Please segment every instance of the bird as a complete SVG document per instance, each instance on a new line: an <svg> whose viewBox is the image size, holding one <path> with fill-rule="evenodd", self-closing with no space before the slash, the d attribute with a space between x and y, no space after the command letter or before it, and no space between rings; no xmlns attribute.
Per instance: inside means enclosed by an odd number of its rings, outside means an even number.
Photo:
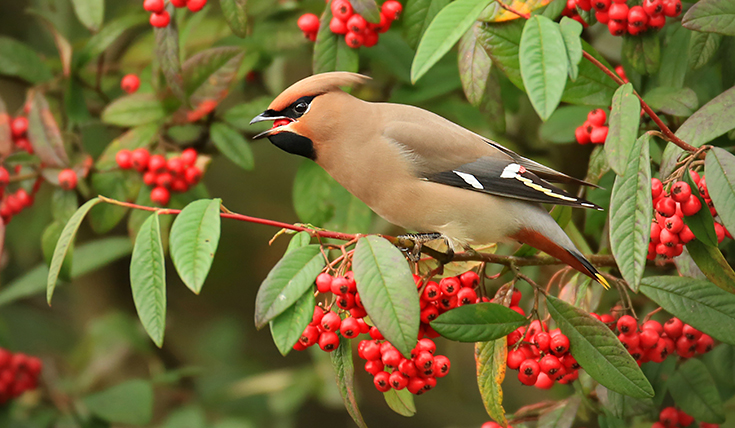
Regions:
<svg viewBox="0 0 735 428"><path fill-rule="evenodd" d="M307 77L293 84L277 96L266 109L249 122L274 121L273 127L257 135L253 139L268 138L272 144L289 153L305 157L317 163L340 184L388 222L408 230L438 234L465 247L477 244L515 241L527 244L556 258L608 288L609 284L596 268L581 253L541 203L602 210L599 206L569 193L551 183L572 183L595 186L523 157L497 143L429 111L410 105L364 101L341 89L367 83L371 77L351 72L326 72Z"/></svg>

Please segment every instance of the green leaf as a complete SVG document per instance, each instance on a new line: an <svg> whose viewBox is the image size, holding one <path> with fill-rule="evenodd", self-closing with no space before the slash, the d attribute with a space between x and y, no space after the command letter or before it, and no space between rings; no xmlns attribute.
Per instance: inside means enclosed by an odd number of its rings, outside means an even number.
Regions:
<svg viewBox="0 0 735 428"><path fill-rule="evenodd" d="M149 124L160 121L166 117L167 113L162 102L150 94L140 93L121 97L109 104L102 112L101 119L105 123L122 127L129 127Z"/></svg>
<svg viewBox="0 0 735 428"><path fill-rule="evenodd" d="M7 108L1 96L0 99L0 155L5 156L9 155L13 149L13 140L11 132L11 116L7 113Z"/></svg>
<svg viewBox="0 0 735 428"><path fill-rule="evenodd" d="M104 0L71 0L74 11L80 22L91 31L95 33L99 30L102 25L104 18Z"/></svg>
<svg viewBox="0 0 735 428"><path fill-rule="evenodd" d="M664 87L683 88L688 68L689 60L688 56L691 31L679 26L673 26L664 40L664 46L661 55L661 65L657 75L658 81L658 85Z"/></svg>
<svg viewBox="0 0 735 428"><path fill-rule="evenodd" d="M410 417L416 414L416 409L413 395L406 388L399 390L391 389L383 394L386 402L390 409L402 416Z"/></svg>
<svg viewBox="0 0 735 428"><path fill-rule="evenodd" d="M346 409L358 427L363 428L368 428L358 407L355 395L354 382L354 370L351 344L349 339L341 337L339 347L330 353L331 360L335 375L337 385L345 405Z"/></svg>
<svg viewBox="0 0 735 428"><path fill-rule="evenodd" d="M418 45L422 37L429 25L438 13L451 2L449 0L407 0L404 7L404 11L402 16L405 39L411 48L415 49Z"/></svg>
<svg viewBox="0 0 735 428"><path fill-rule="evenodd" d="M342 71L357 72L359 67L359 56L356 49L351 48L344 42L344 37L333 33L329 28L329 24L333 16L330 7L326 7L320 19L320 27L314 47L313 60L313 74L334 71Z"/></svg>
<svg viewBox="0 0 735 428"><path fill-rule="evenodd" d="M619 176L624 173L629 164L629 157L632 153L632 149L637 138L640 116L640 101L634 93L632 84L628 83L616 90L612 103L612 109L609 120L609 130L607 138L604 145L606 157L611 167Z"/></svg>
<svg viewBox="0 0 735 428"><path fill-rule="evenodd" d="M79 207L76 193L68 191L59 188L54 190L51 199L51 210L52 218L62 224L62 226L70 219Z"/></svg>
<svg viewBox="0 0 735 428"><path fill-rule="evenodd" d="M52 74L50 70L34 50L25 44L16 40L6 37L0 37L0 74L18 77L31 83L36 84L50 80L52 78Z"/></svg>
<svg viewBox="0 0 735 428"><path fill-rule="evenodd" d="M653 389L633 358L607 326L584 311L548 294L546 300L549 312L563 333L569 338L571 350L579 363L591 377L610 390L636 398L648 398L653 397Z"/></svg>
<svg viewBox="0 0 735 428"><path fill-rule="evenodd" d="M166 284L165 261L161 235L161 231L158 213L152 213L141 227L137 236L133 250L130 266L130 279L133 297L138 316L148 334L158 347L162 346L164 337L166 317Z"/></svg>
<svg viewBox="0 0 735 428"><path fill-rule="evenodd" d="M651 175L649 149L650 136L647 132L635 142L624 175L616 177L612 192L609 212L611 249L622 275L632 290L637 291L641 279L646 265L651 224L652 201L651 188Z"/></svg>
<svg viewBox="0 0 735 428"><path fill-rule="evenodd" d="M480 105L484 97L492 65L492 60L479 42L478 37L482 24L477 22L467 31L460 41L459 45L458 64L460 76L465 95L470 103L476 107Z"/></svg>
<svg viewBox="0 0 735 428"><path fill-rule="evenodd" d="M724 226L729 230L735 230L735 156L723 149L718 147L713 147L707 154L705 161L705 165L706 179L710 196L721 219Z"/></svg>
<svg viewBox="0 0 735 428"><path fill-rule="evenodd" d="M477 303L477 304L461 306L444 313L431 322L431 327L447 339L463 342L485 342L494 340L504 337L519 327L527 323L526 317L504 306L493 303Z"/></svg>
<svg viewBox="0 0 735 428"><path fill-rule="evenodd" d="M501 386L506 374L507 346L507 340L504 338L488 342L479 342L475 344L475 356L478 386L482 399L483 403L488 414L492 419L504 426L507 425L507 420L505 415L505 411L502 405L503 399L503 391Z"/></svg>
<svg viewBox="0 0 735 428"><path fill-rule="evenodd" d="M312 290L307 289L304 293L294 304L272 320L270 322L271 333L275 344L281 354L285 356L292 350L294 345L298 341L305 329L312 320L315 306L315 298Z"/></svg>
<svg viewBox="0 0 735 428"><path fill-rule="evenodd" d="M560 23L560 27L567 55L567 67L569 76L572 81L577 79L579 72L579 64L583 56L583 51L580 37L583 29L583 25L574 20L567 17L563 17Z"/></svg>
<svg viewBox="0 0 735 428"><path fill-rule="evenodd" d="M137 172L129 171L119 171L114 171L93 173L91 176L91 183L95 194L102 195L113 199L125 201L128 200L134 200L140 191L142 184ZM90 225L95 232L99 234L107 233L115 227L124 218L128 211L127 208L111 204L102 204L94 207L89 214L89 219Z"/></svg>
<svg viewBox="0 0 735 428"><path fill-rule="evenodd" d="M73 78L68 80L64 95L64 106L68 119L68 125L71 127L76 127L85 125L90 122L92 117L89 111L84 94L84 89L78 80Z"/></svg>
<svg viewBox="0 0 735 428"><path fill-rule="evenodd" d="M314 281L325 265L325 261L318 245L309 245L294 250L287 254L275 265L261 285L256 296L255 313L255 323L257 328L261 328L296 302L303 294L307 290L312 288Z"/></svg>
<svg viewBox="0 0 735 428"><path fill-rule="evenodd" d="M538 15L534 15L525 23L520 44L520 69L526 91L534 108L543 121L547 120L559 104L567 79L567 62L565 44L558 24L545 17Z"/></svg>
<svg viewBox="0 0 735 428"><path fill-rule="evenodd" d="M586 60L579 63L579 75L575 81L568 81L562 95L561 101L572 104L597 106L601 107L605 107L609 106L614 92L617 90L618 86L611 78L589 61ZM582 39L582 44L583 50L587 52L611 70L613 68L595 49Z"/></svg>
<svg viewBox="0 0 735 428"><path fill-rule="evenodd" d="M630 65L639 73L643 75L655 74L659 69L661 65L661 42L658 32L647 32L634 36L626 34L623 37L623 46L622 53L627 59Z"/></svg>
<svg viewBox="0 0 735 428"><path fill-rule="evenodd" d="M689 359L679 367L669 380L669 386L668 390L677 405L685 412L699 421L719 424L724 423L726 419L724 407L714 380L703 363L697 359Z"/></svg>
<svg viewBox="0 0 735 428"><path fill-rule="evenodd" d="M293 235L284 254L287 254L297 248L303 247L309 245L311 241L311 237L308 232L303 231L297 233Z"/></svg>
<svg viewBox="0 0 735 428"><path fill-rule="evenodd" d="M717 237L714 228L714 221L712 216L703 197L697 189L696 185L689 174L683 174L682 179L689 185L692 190L692 195L696 196L700 201L702 208L694 215L684 217L684 222L692 231L698 240L709 246L718 247Z"/></svg>
<svg viewBox="0 0 735 428"><path fill-rule="evenodd" d="M132 245L128 237L112 237L90 242L78 246L73 250L77 256L71 274L72 279L82 276L99 268L129 255L132 250ZM48 270L46 263L41 263L18 278L14 279L0 290L0 306L6 305L15 301L41 293L46 289Z"/></svg>
<svg viewBox="0 0 735 428"><path fill-rule="evenodd" d="M735 332L731 327L735 321L735 295L725 291L708 281L672 276L646 277L641 284L640 291L667 311L687 323L721 341L731 344L735 344Z"/></svg>
<svg viewBox="0 0 735 428"><path fill-rule="evenodd" d="M678 89L671 87L665 87L661 86L653 89L645 94L644 99L653 110L676 116L683 117L689 116L695 111L699 104L696 93L691 88L684 88Z"/></svg>
<svg viewBox="0 0 735 428"><path fill-rule="evenodd" d="M95 166L98 170L105 170L117 168L117 163L115 157L120 150L125 149L132 151L138 148L148 147L158 135L159 128L157 124L148 124L132 128L113 140L105 149L105 150L96 161Z"/></svg>
<svg viewBox="0 0 735 428"><path fill-rule="evenodd" d="M52 221L44 231L41 240L42 251L47 264L50 265L53 257L55 247L61 235L65 222L57 221ZM63 262L59 272L59 279L63 281L70 281L73 256L73 248L70 248Z"/></svg>
<svg viewBox="0 0 735 428"><path fill-rule="evenodd" d="M654 407L660 408L666 398L666 394L668 386L668 380L675 370L677 365L677 362L675 358L667 358L661 363L653 363L655 362L644 363L641 367L644 373L651 383L656 394L652 400Z"/></svg>
<svg viewBox="0 0 735 428"><path fill-rule="evenodd" d="M220 152L226 157L238 166L246 170L252 170L254 165L253 155L249 144L242 135L238 131L223 123L218 122L211 125L210 132L210 136L211 140Z"/></svg>
<svg viewBox="0 0 735 428"><path fill-rule="evenodd" d="M644 399L636 399L607 389L601 386L597 386L596 391L603 406L611 415L624 420L634 416L637 416L652 412L655 408L652 399L648 398Z"/></svg>
<svg viewBox="0 0 735 428"><path fill-rule="evenodd" d="M596 146L591 153L587 174L584 180L594 184L598 184L602 178L610 169L604 151L604 146Z"/></svg>
<svg viewBox="0 0 735 428"><path fill-rule="evenodd" d="M508 78L514 85L523 90L524 89L523 82L520 71L519 46L524 25L524 20L514 20L509 22L487 24L483 24L479 36L479 40L490 56L494 65L498 67Z"/></svg>
<svg viewBox="0 0 735 428"><path fill-rule="evenodd" d="M72 47L67 38L63 36L51 18L45 13L33 10L28 10L29 13L35 16L46 29L51 33L58 52L63 74L67 78L70 76L71 70ZM68 79L69 88L79 88L81 93L81 87L75 79ZM65 96L69 96L69 89L65 95Z"/></svg>
<svg viewBox="0 0 735 428"><path fill-rule="evenodd" d="M66 152L60 130L54 117L50 110L48 102L41 92L34 91L31 96L31 106L28 115L28 138L36 154L47 167L64 167L69 165L69 159Z"/></svg>
<svg viewBox="0 0 735 428"><path fill-rule="evenodd" d="M353 270L362 302L371 320L385 338L393 344L404 356L408 356L416 344L420 320L418 295L412 274L402 253L384 238L377 236L367 236L358 240L353 257Z"/></svg>
<svg viewBox="0 0 735 428"><path fill-rule="evenodd" d="M537 428L571 428L575 420L577 412L581 403L581 398L577 396L572 396L546 411L545 411L539 416Z"/></svg>
<svg viewBox="0 0 735 428"><path fill-rule="evenodd" d="M693 70L699 69L708 63L717 52L721 44L723 36L716 33L712 33L692 32L689 47L689 67Z"/></svg>
<svg viewBox="0 0 735 428"><path fill-rule="evenodd" d="M186 206L176 218L171 228L169 241L171 258L176 269L185 285L196 294L200 292L210 269L220 239L220 199L204 199L193 202Z"/></svg>
<svg viewBox="0 0 735 428"><path fill-rule="evenodd" d="M569 143L575 141L575 130L586 121L590 108L585 106L561 106L551 115L547 121L542 123L539 130L540 136L543 140L555 143Z"/></svg>
<svg viewBox="0 0 735 428"><path fill-rule="evenodd" d="M687 12L682 19L682 25L686 28L696 31L718 33L724 35L735 36L735 3L728 0L701 0L692 6Z"/></svg>
<svg viewBox="0 0 735 428"><path fill-rule="evenodd" d="M179 40L179 33L176 19L172 18L167 26L160 28L154 28L155 38L155 55L158 62L163 73L168 87L175 96L184 103L187 103L187 99L184 89L184 83L182 73L182 67L180 59ZM169 4L166 9L171 16L175 17L175 9L173 5Z"/></svg>
<svg viewBox="0 0 735 428"><path fill-rule="evenodd" d="M241 131L256 133L266 130L270 124L263 122L250 125L250 120L255 116L267 109L273 98L264 96L252 99L248 102L239 104L227 110L222 117L225 122L235 128Z"/></svg>
<svg viewBox="0 0 735 428"><path fill-rule="evenodd" d="M120 37L124 32L137 26L149 23L149 15L146 11L145 13L128 13L121 17L108 22L99 32L92 36L80 50L76 53L73 63L73 68L79 69L102 53Z"/></svg>
<svg viewBox="0 0 735 428"><path fill-rule="evenodd" d="M94 414L104 420L114 424L147 425L151 420L153 412L153 389L151 383L144 380L137 379L121 383L101 392L86 396L83 400L86 407Z"/></svg>
<svg viewBox="0 0 735 428"><path fill-rule="evenodd" d="M190 58L183 64L182 69L186 95L192 98L192 104L197 105L206 100L219 100L226 96L231 85L235 81L239 67L245 57L245 51L237 47L215 47L200 52ZM237 0L224 0L228 2Z"/></svg>
<svg viewBox="0 0 735 428"><path fill-rule="evenodd" d="M52 260L49 266L49 270L47 278L47 301L50 305L62 265L70 248L73 244L74 239L84 217L93 206L101 202L97 197L88 201L77 210L64 227L55 248Z"/></svg>
<svg viewBox="0 0 735 428"><path fill-rule="evenodd" d="M472 25L487 4L489 0L457 0L444 7L434 18L429 25L419 43L411 68L411 80L413 84L418 80L452 48L462 36Z"/></svg>
<svg viewBox="0 0 735 428"><path fill-rule="evenodd" d="M379 23L381 19L381 11L375 0L349 0L352 5L355 13L359 14L366 20L371 23Z"/></svg>
<svg viewBox="0 0 735 428"><path fill-rule="evenodd" d="M224 17L233 33L240 38L245 38L247 35L248 20L247 22L247 0L220 0L220 5Z"/></svg>
<svg viewBox="0 0 735 428"><path fill-rule="evenodd" d="M686 244L686 248L691 258L707 279L727 292L735 294L735 272L724 257L718 247L707 245L698 240L693 240ZM677 266L681 272L681 267Z"/></svg>

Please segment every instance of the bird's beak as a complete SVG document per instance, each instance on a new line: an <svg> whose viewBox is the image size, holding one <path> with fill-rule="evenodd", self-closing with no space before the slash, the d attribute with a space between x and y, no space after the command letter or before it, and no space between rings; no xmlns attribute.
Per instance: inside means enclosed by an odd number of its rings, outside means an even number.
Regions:
<svg viewBox="0 0 735 428"><path fill-rule="evenodd" d="M273 133L279 132L281 127L290 124L293 120L293 119L280 115L276 112L272 110L267 110L262 113L254 117L250 122L251 125L255 123L266 121L280 121L285 120L289 122L281 123L274 123L274 127L265 131L260 133L253 137L254 140L269 136Z"/></svg>

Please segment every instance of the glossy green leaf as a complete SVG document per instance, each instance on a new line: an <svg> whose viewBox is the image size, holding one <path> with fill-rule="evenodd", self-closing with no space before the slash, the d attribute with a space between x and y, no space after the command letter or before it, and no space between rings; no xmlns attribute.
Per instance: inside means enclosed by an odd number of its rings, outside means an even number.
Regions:
<svg viewBox="0 0 735 428"><path fill-rule="evenodd" d="M594 148L590 156L587 175L584 180L597 185L603 177L610 169L604 151L604 146L599 146Z"/></svg>
<svg viewBox="0 0 735 428"><path fill-rule="evenodd" d="M596 389L600 401L607 412L616 417L625 420L634 416L638 416L652 412L655 408L651 398L640 399L634 398L609 390L599 385ZM649 378L652 383L654 382Z"/></svg>
<svg viewBox="0 0 735 428"><path fill-rule="evenodd" d="M718 147L714 147L707 154L705 161L705 169L707 185L710 197L711 198L724 226L729 230L735 230L735 157L730 152Z"/></svg>
<svg viewBox="0 0 735 428"><path fill-rule="evenodd" d="M95 194L122 201L131 200L135 200L142 186L142 182L137 172L129 171L119 171L99 172L91 174L91 184ZM89 213L89 221L90 225L95 232L99 234L107 233L120 223L128 212L127 208L111 204L101 204L94 207Z"/></svg>
<svg viewBox="0 0 735 428"><path fill-rule="evenodd" d="M612 103L612 110L610 114L608 135L605 142L605 153L608 163L619 176L624 174L629 164L629 157L638 136L638 132L640 117L640 101L634 93L633 84L627 83L616 90Z"/></svg>
<svg viewBox="0 0 735 428"><path fill-rule="evenodd" d="M696 93L691 88L684 88L678 89L671 87L660 86L653 89L645 94L644 99L649 106L656 111L661 112L675 116L686 117L692 114L697 108L699 104Z"/></svg>
<svg viewBox="0 0 735 428"><path fill-rule="evenodd" d="M583 25L574 20L567 17L563 17L560 23L560 27L567 55L567 67L569 76L572 81L577 79L579 72L579 64L583 56L583 51L580 37L583 29Z"/></svg>
<svg viewBox="0 0 735 428"><path fill-rule="evenodd" d="M366 21L373 23L379 23L381 19L380 15L381 11L380 6L378 6L375 0L349 0L353 7L354 12L361 15Z"/></svg>
<svg viewBox="0 0 735 428"><path fill-rule="evenodd" d="M80 22L91 31L96 33L102 25L104 18L105 7L104 0L71 0L74 11Z"/></svg>
<svg viewBox="0 0 735 428"><path fill-rule="evenodd" d="M176 19L171 19L167 26L160 28L154 28L155 40L155 55L165 78L168 89L182 102L187 103L183 80L179 46L179 33ZM173 5L169 4L165 8L171 16L175 16L175 9Z"/></svg>
<svg viewBox="0 0 735 428"><path fill-rule="evenodd" d="M251 170L254 165L254 158L249 144L245 139L240 132L223 123L217 122L210 126L210 136L211 140L220 152L231 161L240 167L246 170Z"/></svg>
<svg viewBox="0 0 735 428"><path fill-rule="evenodd" d="M65 222L57 221L53 221L47 226L42 235L41 240L41 248L47 265L50 265L52 260L55 248L63 230ZM59 279L62 281L70 281L73 256L73 247L70 247L65 257L59 272Z"/></svg>
<svg viewBox="0 0 735 428"><path fill-rule="evenodd" d="M718 247L707 245L698 240L693 240L686 244L686 248L690 256L705 277L720 288L730 293L735 294L735 272L724 257Z"/></svg>
<svg viewBox="0 0 735 428"><path fill-rule="evenodd" d="M702 208L694 215L684 217L684 222L692 231L698 240L709 246L715 247L718 245L717 238L714 227L714 221L710 212L707 208L707 204L698 190L697 192L697 187L689 174L684 174L682 177L684 182L688 183L692 191L692 195L696 196L700 201Z"/></svg>
<svg viewBox="0 0 735 428"><path fill-rule="evenodd" d="M504 306L493 303L477 303L477 304L461 306L444 313L431 322L431 327L447 339L463 342L485 342L502 338L519 327L527 323L527 319L522 315Z"/></svg>
<svg viewBox="0 0 735 428"><path fill-rule="evenodd" d="M735 3L729 0L701 0L692 6L687 12L682 19L682 25L686 28L701 32L710 32L724 35L735 36Z"/></svg>
<svg viewBox="0 0 735 428"><path fill-rule="evenodd" d="M190 97L192 104L196 106L205 101L219 101L225 97L229 91L230 87L236 79L239 68L245 56L245 50L235 47L214 47L195 54L182 65L182 71L186 95Z"/></svg>
<svg viewBox="0 0 735 428"><path fill-rule="evenodd" d="M167 113L161 101L151 94L140 93L121 97L109 104L102 112L101 119L105 123L122 127L129 127L149 124L157 122L166 117Z"/></svg>
<svg viewBox="0 0 735 428"><path fill-rule="evenodd" d="M726 419L725 410L714 380L704 364L700 360L691 358L682 364L669 380L669 386L668 390L678 407L698 421L722 424Z"/></svg>
<svg viewBox="0 0 735 428"><path fill-rule="evenodd" d="M79 207L77 196L78 195L74 192L67 191L60 188L55 189L51 197L51 210L52 218L62 224L62 226L70 219Z"/></svg>
<svg viewBox="0 0 735 428"><path fill-rule="evenodd" d="M0 37L0 75L5 75L17 77L27 81L33 84L37 84L52 79L52 73L35 51L25 44L9 37Z"/></svg>
<svg viewBox="0 0 735 428"><path fill-rule="evenodd" d="M636 36L632 36L627 34L623 36L623 46L622 53L626 58L629 64L639 73L643 75L655 74L659 69L661 65L661 42L658 32L647 32Z"/></svg>
<svg viewBox="0 0 735 428"><path fill-rule="evenodd" d="M346 409L358 427L363 428L368 428L358 407L355 395L354 378L354 370L351 343L349 339L341 337L339 347L330 353L331 360L335 375L337 385L345 405Z"/></svg>
<svg viewBox="0 0 735 428"><path fill-rule="evenodd" d="M128 237L111 237L89 242L75 247L76 260L72 268L71 275L72 279L79 277L100 268L129 255L132 250L132 245ZM44 262L29 270L22 276L14 279L0 289L0 306L6 305L10 303L42 293L47 287L48 267Z"/></svg>
<svg viewBox="0 0 735 428"><path fill-rule="evenodd" d="M618 87L616 83L600 69L588 60L584 60L579 63L579 74L576 80L567 82L566 86L562 95L561 101L572 104L605 107L609 106L614 93ZM583 50L587 52L611 70L613 68L593 47L583 40L582 43Z"/></svg>
<svg viewBox="0 0 735 428"><path fill-rule="evenodd" d="M429 25L419 43L411 68L411 81L415 83L452 48L472 25L487 4L489 0L456 0L445 7L437 14Z"/></svg>
<svg viewBox="0 0 735 428"><path fill-rule="evenodd" d="M609 212L611 249L622 276L633 290L637 290L645 268L651 224L652 201L651 188L651 177L649 148L650 136L646 133L635 142L624 175L616 177L612 192Z"/></svg>
<svg viewBox="0 0 735 428"><path fill-rule="evenodd" d="M406 388L399 390L391 389L383 394L386 402L390 409L402 416L410 417L416 414L416 409L413 395Z"/></svg>
<svg viewBox="0 0 735 428"><path fill-rule="evenodd" d="M423 35L431 22L440 11L449 4L450 0L407 0L404 6L404 10L402 16L405 39L411 48L415 49L418 45Z"/></svg>
<svg viewBox="0 0 735 428"><path fill-rule="evenodd" d="M494 65L498 67L508 78L514 85L521 89L524 89L523 82L520 71L519 46L524 25L524 20L514 20L509 22L486 24L482 25L478 39L492 59Z"/></svg>
<svg viewBox="0 0 735 428"><path fill-rule="evenodd" d="M303 247L309 245L311 241L311 235L307 232L303 231L299 232L292 236L287 248L284 254L287 254L297 248Z"/></svg>
<svg viewBox="0 0 735 428"><path fill-rule="evenodd" d="M712 59L719 49L723 38L720 34L714 33L692 32L689 47L689 65L692 70L696 70L701 68L705 65Z"/></svg>
<svg viewBox="0 0 735 428"><path fill-rule="evenodd" d="M162 346L164 337L166 318L166 282L165 261L158 213L152 213L141 226L137 236L133 250L130 266L130 279L134 303L140 320L148 334L158 347Z"/></svg>
<svg viewBox="0 0 735 428"><path fill-rule="evenodd" d="M507 340L504 338L488 342L476 342L474 351L476 364L477 380L479 389L484 406L489 416L494 420L504 426L507 422L504 409L502 405L503 401L503 391L501 386L506 374L507 349Z"/></svg>
<svg viewBox="0 0 735 428"><path fill-rule="evenodd" d="M416 344L420 320L419 313L419 300L412 274L402 253L384 238L377 236L367 236L358 240L353 257L353 269L358 290L363 304L371 320L385 338L393 344L404 356L408 356Z"/></svg>
<svg viewBox="0 0 735 428"><path fill-rule="evenodd" d="M28 138L33 148L35 153L47 167L65 167L69 165L69 159L65 149L61 133L56 121L50 109L48 102L41 92L34 91L32 94L30 109L28 115Z"/></svg>
<svg viewBox="0 0 735 428"><path fill-rule="evenodd" d="M664 40L661 56L661 65L657 74L658 86L675 88L679 89L684 87L685 78L689 69L689 50L690 36L692 32L680 26L673 26Z"/></svg>
<svg viewBox="0 0 735 428"><path fill-rule="evenodd" d="M653 397L653 388L643 374L635 361L622 344L607 326L584 311L548 294L546 300L549 312L561 330L569 339L571 349L576 359L584 370L594 379L609 389L636 398L648 398Z"/></svg>
<svg viewBox="0 0 735 428"><path fill-rule="evenodd" d="M245 38L247 34L248 23L247 18L247 0L220 0L220 5L224 17L233 33L241 38Z"/></svg>
<svg viewBox="0 0 735 428"><path fill-rule="evenodd" d="M250 125L252 118L266 110L272 100L272 97L264 96L251 99L247 102L236 105L226 111L222 117L225 122L238 130L253 133L258 133L267 129L272 125L268 122L263 122Z"/></svg>
<svg viewBox="0 0 735 428"><path fill-rule="evenodd" d="M314 47L313 60L313 74L334 71L342 71L357 72L359 67L359 56L356 49L351 48L344 42L344 37L333 33L329 28L329 24L333 16L330 8L326 7L320 19L320 27Z"/></svg>
<svg viewBox="0 0 735 428"><path fill-rule="evenodd" d="M735 321L735 295L725 291L708 281L672 276L646 277L641 284L640 291L667 311L687 323L721 341L731 344L735 344L735 332L731 327Z"/></svg>
<svg viewBox="0 0 735 428"><path fill-rule="evenodd" d="M77 210L64 227L55 248L52 260L49 266L49 270L47 278L47 301L50 305L62 265L70 248L73 244L74 239L83 219L93 206L101 202L97 197L88 201Z"/></svg>
<svg viewBox="0 0 735 428"><path fill-rule="evenodd" d="M539 130L540 136L543 140L555 143L569 143L575 141L575 130L587 120L587 116L591 108L584 106L562 106L556 109L546 122L542 123Z"/></svg>
<svg viewBox="0 0 735 428"><path fill-rule="evenodd" d="M653 363L655 362L644 363L641 367L644 373L651 383L656 394L652 400L654 407L660 408L667 396L668 384L668 380L675 371L676 370L677 362L675 358L667 358L661 363ZM629 397L622 396L627 400Z"/></svg>
<svg viewBox="0 0 735 428"><path fill-rule="evenodd" d="M220 237L220 199L204 199L193 202L186 206L176 218L171 228L169 241L171 258L176 269L185 285L196 294L199 294L211 267Z"/></svg>
<svg viewBox="0 0 735 428"><path fill-rule="evenodd" d="M284 356L288 354L299 339L306 328L312 320L315 306L315 298L312 290L306 290L304 293L294 304L272 320L270 322L271 333L275 344L280 353Z"/></svg>
<svg viewBox="0 0 735 428"><path fill-rule="evenodd" d="M159 128L157 124L148 124L132 128L113 140L105 149L95 163L95 167L100 170L104 170L117 168L117 164L115 157L120 150L125 149L132 151L138 148L150 146L154 140L158 135Z"/></svg>
<svg viewBox="0 0 735 428"><path fill-rule="evenodd" d="M547 120L559 104L567 79L567 56L564 42L559 25L547 18L539 15L534 15L525 23L520 44L520 69L526 91L534 108L543 121Z"/></svg>
<svg viewBox="0 0 735 428"><path fill-rule="evenodd" d="M86 396L82 401L89 411L103 420L116 424L125 424L141 426L149 423L152 417L154 396L152 384L148 381L137 379L124 382L97 393Z"/></svg>
<svg viewBox="0 0 735 428"><path fill-rule="evenodd" d="M577 396L573 396L565 400L562 400L560 403L544 412L539 416L537 428L571 428L576 418L577 412L581 403L581 398Z"/></svg>
<svg viewBox="0 0 735 428"><path fill-rule="evenodd" d="M44 13L32 10L27 11L36 17L40 22L51 34L54 40L59 56L61 62L62 70L64 77L69 78L71 71L71 62L73 49L69 41L59 30L53 21ZM68 81L70 87L76 87L80 88L80 86L73 78ZM68 97L68 93L64 95Z"/></svg>
<svg viewBox="0 0 735 428"><path fill-rule="evenodd" d="M255 323L257 328L261 328L296 302L303 294L307 290L313 287L314 280L326 264L319 245L309 245L294 250L284 256L272 269L261 285L256 296L255 311Z"/></svg>
<svg viewBox="0 0 735 428"><path fill-rule="evenodd" d="M460 40L458 48L458 64L460 76L465 95L470 103L476 107L480 105L484 97L492 65L492 60L480 43L478 39L482 24L477 22L465 34Z"/></svg>
<svg viewBox="0 0 735 428"><path fill-rule="evenodd" d="M105 51L125 32L137 26L145 24L149 26L149 13L143 11L140 13L128 13L121 17L108 22L100 31L87 40L86 44L75 54L73 64L76 69L81 68L91 60L95 58Z"/></svg>

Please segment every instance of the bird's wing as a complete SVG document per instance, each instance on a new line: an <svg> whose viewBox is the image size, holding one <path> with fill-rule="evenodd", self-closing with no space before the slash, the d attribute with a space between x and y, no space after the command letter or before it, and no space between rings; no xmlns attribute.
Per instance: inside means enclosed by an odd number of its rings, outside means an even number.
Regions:
<svg viewBox="0 0 735 428"><path fill-rule="evenodd" d="M521 164L497 158L485 157L449 170L428 174L423 178L429 181L505 197L519 199L527 201L596 209L603 210L599 206L583 199L574 196L542 179Z"/></svg>

